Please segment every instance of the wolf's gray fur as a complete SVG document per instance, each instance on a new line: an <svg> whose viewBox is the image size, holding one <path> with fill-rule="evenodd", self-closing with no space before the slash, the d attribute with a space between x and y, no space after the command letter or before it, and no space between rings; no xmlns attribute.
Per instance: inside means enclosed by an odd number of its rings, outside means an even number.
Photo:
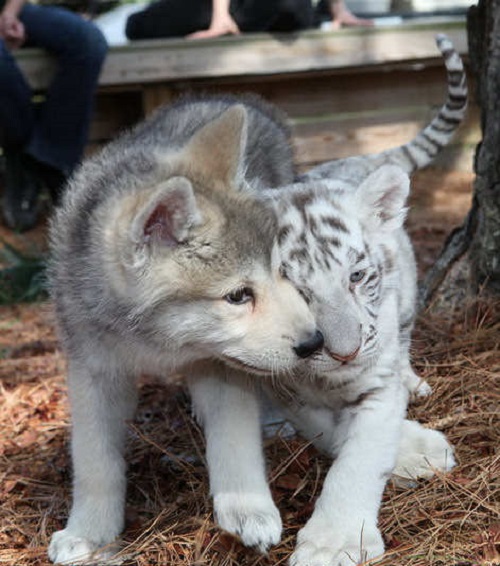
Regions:
<svg viewBox="0 0 500 566"><path fill-rule="evenodd" d="M67 528L54 534L48 553L53 562L87 560L98 548L113 541L123 527L125 483L123 452L126 419L132 418L136 402L135 381L142 371L161 375L205 359L221 359L231 366L265 374L292 370L300 359L322 346L322 337L304 300L290 283L279 276L279 259L274 249L276 222L270 210L249 196L248 185L286 184L294 176L287 133L263 102L229 98L189 99L161 111L86 162L74 176L51 226L52 261L48 272L62 340L68 359L68 382L72 413L72 450L74 473L74 500ZM195 408L202 414L204 399L218 396L208 389L203 397L195 394ZM279 532L268 534L269 542L275 542ZM205 371L210 377L214 363L209 362ZM262 485L266 476L255 474ZM218 468L212 472L216 484Z"/></svg>

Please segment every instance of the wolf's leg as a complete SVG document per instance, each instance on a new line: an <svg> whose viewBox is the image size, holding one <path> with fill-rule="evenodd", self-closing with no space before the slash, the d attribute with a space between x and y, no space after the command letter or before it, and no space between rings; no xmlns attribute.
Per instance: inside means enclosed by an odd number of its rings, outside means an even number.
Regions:
<svg viewBox="0 0 500 566"><path fill-rule="evenodd" d="M351 566L382 554L384 550L383 541L377 526L377 518L383 489L395 463L399 442L399 436L407 402L407 393L397 375L384 377L385 387L374 391L361 399L357 406L346 407L343 411L342 420L348 417L349 423L344 442L338 449L337 458L327 474L321 495L317 501L313 515L298 535L298 544L289 564L293 566Z"/></svg>
<svg viewBox="0 0 500 566"><path fill-rule="evenodd" d="M123 529L126 480L123 454L126 420L132 417L136 404L136 393L134 381L107 367L98 367L95 356L86 363L70 361L68 381L72 418L73 501L72 507L66 528L53 534L48 553L53 562L77 562L90 558L93 552L113 542Z"/></svg>
<svg viewBox="0 0 500 566"><path fill-rule="evenodd" d="M266 476L261 440L258 397L250 383L252 378L218 364L197 364L188 381L196 413L205 431L211 494L214 500L215 517L222 528L239 536L245 545L258 547L262 551L279 542L282 526L280 515L272 499Z"/></svg>
<svg viewBox="0 0 500 566"><path fill-rule="evenodd" d="M451 470L455 465L454 451L442 432L424 428L419 422L404 420L396 465L393 471L393 475L407 479L429 478L433 476L436 470L444 472Z"/></svg>

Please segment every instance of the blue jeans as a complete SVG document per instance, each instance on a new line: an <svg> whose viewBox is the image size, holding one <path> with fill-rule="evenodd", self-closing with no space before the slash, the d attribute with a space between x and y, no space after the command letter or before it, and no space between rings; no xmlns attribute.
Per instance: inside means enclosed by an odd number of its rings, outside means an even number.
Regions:
<svg viewBox="0 0 500 566"><path fill-rule="evenodd" d="M18 67L11 53L0 38L0 145L6 149L21 149L38 160L69 174L81 158L87 139L98 77L107 52L106 40L94 24L67 10L54 7L25 4L19 18L25 26L27 38L27 46L43 48L53 55L57 62L57 71L47 92L45 101L37 108L33 105L31 89Z"/></svg>

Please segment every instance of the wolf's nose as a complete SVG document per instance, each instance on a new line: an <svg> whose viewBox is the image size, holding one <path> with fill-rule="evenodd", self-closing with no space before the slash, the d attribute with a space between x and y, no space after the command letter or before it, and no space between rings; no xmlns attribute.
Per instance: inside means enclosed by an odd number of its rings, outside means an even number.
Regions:
<svg viewBox="0 0 500 566"><path fill-rule="evenodd" d="M297 346L293 348L298 357L302 358L306 358L310 356L318 350L322 348L324 344L324 337L322 333L318 330L313 334L305 341L301 343Z"/></svg>

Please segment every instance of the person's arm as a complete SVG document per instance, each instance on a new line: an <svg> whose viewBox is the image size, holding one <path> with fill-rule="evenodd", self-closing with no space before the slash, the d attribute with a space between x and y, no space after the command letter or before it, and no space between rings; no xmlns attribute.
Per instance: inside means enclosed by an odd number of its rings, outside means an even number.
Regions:
<svg viewBox="0 0 500 566"><path fill-rule="evenodd" d="M359 18L353 14L346 6L344 0L329 0L329 5L332 18L332 24L335 29L337 29L343 26L358 26L369 27L373 26L373 20Z"/></svg>
<svg viewBox="0 0 500 566"><path fill-rule="evenodd" d="M11 49L19 47L23 44L26 38L24 26L19 19L19 14L26 0L8 0L0 14L0 36L5 42L7 46Z"/></svg>
<svg viewBox="0 0 500 566"><path fill-rule="evenodd" d="M212 16L210 26L207 30L202 30L191 34L187 36L190 39L208 38L231 34L235 35L240 33L238 26L230 14L229 7L230 0L212 0Z"/></svg>

